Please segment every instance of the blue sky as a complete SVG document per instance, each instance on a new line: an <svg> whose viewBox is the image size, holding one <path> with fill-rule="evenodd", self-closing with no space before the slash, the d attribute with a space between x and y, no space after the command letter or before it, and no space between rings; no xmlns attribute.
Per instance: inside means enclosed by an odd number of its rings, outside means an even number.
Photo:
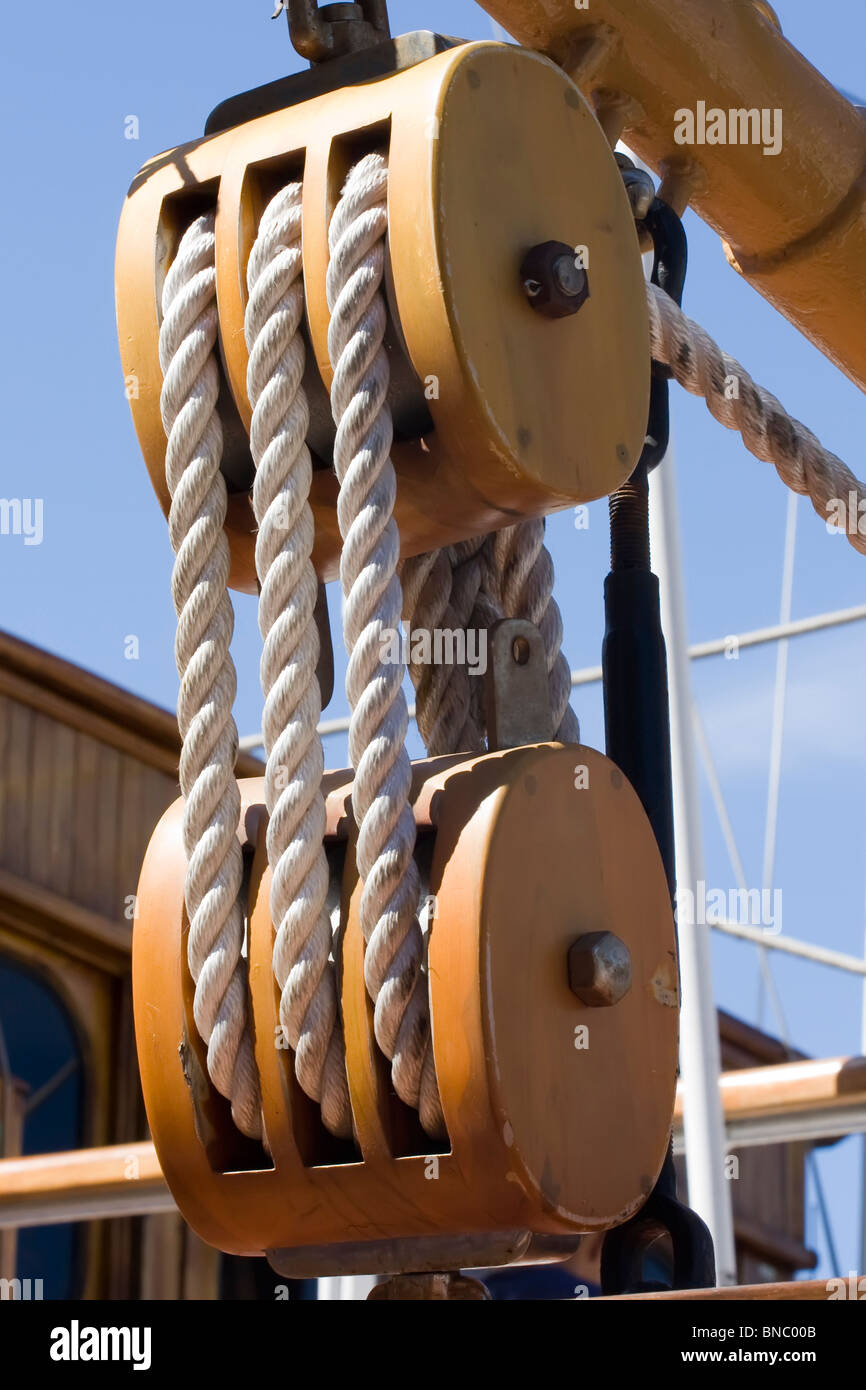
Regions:
<svg viewBox="0 0 866 1390"><path fill-rule="evenodd" d="M6 394L1 495L44 498L44 543L25 547L22 537L0 537L0 626L171 708L176 694L168 537L136 445L123 388L114 327L113 260L117 219L129 181L148 156L195 136L218 100L298 68L282 22L270 24L268 0L210 0L209 4L154 0L142 8L95 0L84 8L12 6L4 16L2 100L6 187L16 213L4 220L5 332L0 350ZM784 932L862 954L866 887L866 732L860 692L866 685L866 634L862 625L799 640L791 645L776 884L784 893ZM771 467L755 461L696 401L674 387L674 411L690 639L697 641L770 624L778 620L787 496ZM689 214L691 261L684 307L862 476L866 405L860 392L728 268L718 238ZM693 667L694 687L720 773L750 885L760 886L775 653L766 649ZM598 663L603 625L601 591L607 564L606 504L593 504L589 530L577 532L568 513L549 523L569 659L577 667ZM772 963L795 1043L815 1055L850 1053L859 1048L860 989L854 979L779 958ZM785 34L837 85L866 99L866 9L859 0L824 0L818 25L812 0L776 0ZM800 501L793 605L795 617L866 602L866 562ZM821 1155L842 1270L854 1268L858 1143L851 1140ZM491 21L467 0L437 0L436 6L395 1L389 6L395 32L427 26L472 38L491 36ZM752 947L717 941L715 963L718 1002L747 1019L757 1020L758 970ZM259 727L258 638L253 601L237 597L238 724L244 733ZM703 822L708 883L727 888L735 884L705 787ZM600 691L581 690L575 699L586 741L602 747ZM343 765L346 745L334 738L326 760ZM139 637L139 660L124 659L124 638ZM124 138L128 115L139 117L139 141ZM346 709L340 671L332 714Z"/></svg>

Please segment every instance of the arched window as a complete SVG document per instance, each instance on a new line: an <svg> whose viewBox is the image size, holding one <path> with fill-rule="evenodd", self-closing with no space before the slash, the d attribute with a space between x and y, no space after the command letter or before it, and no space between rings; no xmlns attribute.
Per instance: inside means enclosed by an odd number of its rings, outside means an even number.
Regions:
<svg viewBox="0 0 866 1390"><path fill-rule="evenodd" d="M79 1149L83 1141L84 1082L80 1044L69 1012L46 980L8 956L0 956L0 1154L6 1157ZM45 1300L80 1297L78 1226L68 1224L0 1232L0 1276L41 1281Z"/></svg>

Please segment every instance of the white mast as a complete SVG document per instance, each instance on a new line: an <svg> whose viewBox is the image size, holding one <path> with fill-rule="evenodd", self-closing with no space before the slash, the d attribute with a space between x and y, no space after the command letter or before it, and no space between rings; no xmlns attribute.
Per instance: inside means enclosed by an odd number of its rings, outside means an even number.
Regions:
<svg viewBox="0 0 866 1390"><path fill-rule="evenodd" d="M720 1055L717 1015L712 982L710 931L708 925L681 920L678 925L682 997L680 1054L689 1203L708 1225L715 1245L718 1285L736 1284L736 1260L730 1183L725 1174L726 1145L724 1119L719 1089ZM660 580L663 629L667 647L669 677L677 883L697 897L697 884L704 876L698 791L691 720L692 700L674 458L672 449L651 476L650 505L653 568Z"/></svg>

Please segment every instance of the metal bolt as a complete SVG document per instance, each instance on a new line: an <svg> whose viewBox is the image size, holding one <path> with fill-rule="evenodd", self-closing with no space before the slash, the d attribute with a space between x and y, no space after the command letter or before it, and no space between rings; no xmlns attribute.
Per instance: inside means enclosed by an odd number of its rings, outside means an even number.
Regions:
<svg viewBox="0 0 866 1390"><path fill-rule="evenodd" d="M568 952L568 971L570 988L579 1000L590 1007L609 1007L619 1002L628 992L631 986L631 963L629 950L622 940L609 931L585 933L574 941Z"/></svg>
<svg viewBox="0 0 866 1390"><path fill-rule="evenodd" d="M566 297L575 298L582 294L586 286L587 279L585 270L577 265L576 258L573 252L558 258L553 265L553 275L556 286Z"/></svg>
<svg viewBox="0 0 866 1390"><path fill-rule="evenodd" d="M580 265L574 248L565 243L551 241L534 246L524 258L520 271L524 292L533 309L547 317L561 318L575 314L590 295L586 270Z"/></svg>
<svg viewBox="0 0 866 1390"><path fill-rule="evenodd" d="M651 176L642 169L633 168L623 171L623 179L629 201L635 221L639 222L644 220L648 214L655 195L655 187Z"/></svg>

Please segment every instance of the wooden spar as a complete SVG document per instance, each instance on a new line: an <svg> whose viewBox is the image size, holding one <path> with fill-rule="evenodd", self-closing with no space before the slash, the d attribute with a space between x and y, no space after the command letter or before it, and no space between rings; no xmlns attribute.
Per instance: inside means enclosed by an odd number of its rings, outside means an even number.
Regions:
<svg viewBox="0 0 866 1390"><path fill-rule="evenodd" d="M731 262L750 283L862 388L866 388L866 339L862 331L866 305L866 126L862 114L783 38L770 5L763 0L733 4L728 0L593 0L589 8L576 8L572 0L481 0L482 6L521 43L555 58L592 99L609 136L624 135L631 147L727 241ZM697 112L699 102L725 111L781 111L781 149L765 156L763 143L686 145L675 142L678 111Z"/></svg>

